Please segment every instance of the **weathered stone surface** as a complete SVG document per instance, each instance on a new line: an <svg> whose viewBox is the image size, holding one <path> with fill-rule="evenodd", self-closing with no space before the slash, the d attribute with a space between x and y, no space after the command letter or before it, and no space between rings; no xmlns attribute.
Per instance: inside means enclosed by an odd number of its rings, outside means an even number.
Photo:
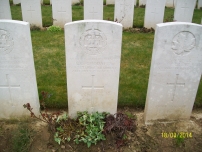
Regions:
<svg viewBox="0 0 202 152"><path fill-rule="evenodd" d="M5 118L18 117L28 115L29 117L30 113L24 107L23 109L23 104L30 103L36 115L40 114L39 113L39 102L37 86L33 56L32 46L30 32L30 28L29 23L20 21L8 20L0 20L0 104L1 102L0 111L0 118Z"/></svg>
<svg viewBox="0 0 202 152"><path fill-rule="evenodd" d="M166 0L147 0L146 5L145 14L144 23L144 27L148 28L152 28L155 29L156 25L156 24L160 23L164 23L163 22L165 7Z"/></svg>
<svg viewBox="0 0 202 152"><path fill-rule="evenodd" d="M72 5L79 3L80 3L80 0L72 0Z"/></svg>
<svg viewBox="0 0 202 152"><path fill-rule="evenodd" d="M166 7L174 7L174 0L166 0Z"/></svg>
<svg viewBox="0 0 202 152"><path fill-rule="evenodd" d="M166 121L188 119L190 117L195 99L202 72L202 26L197 24L178 22L174 22L168 23L157 24L153 49L153 52L151 65L147 96L145 110L145 121L148 125L153 120L159 120Z"/></svg>
<svg viewBox="0 0 202 152"><path fill-rule="evenodd" d="M16 5L21 3L21 0L13 0L13 4Z"/></svg>
<svg viewBox="0 0 202 152"><path fill-rule="evenodd" d="M31 26L36 25L34 26L42 27L42 20L41 5L41 0L21 0L21 5L22 13L23 21L29 22Z"/></svg>
<svg viewBox="0 0 202 152"><path fill-rule="evenodd" d="M115 0L106 0L106 5L115 4ZM137 1L135 0L134 1L134 6L136 6Z"/></svg>
<svg viewBox="0 0 202 152"><path fill-rule="evenodd" d="M11 14L10 5L8 0L0 0L0 19L12 19Z"/></svg>
<svg viewBox="0 0 202 152"><path fill-rule="evenodd" d="M106 5L108 5L115 4L115 0L106 0Z"/></svg>
<svg viewBox="0 0 202 152"><path fill-rule="evenodd" d="M122 25L118 23L107 21L88 20L86 21L78 21L70 23L65 24L65 35L66 57L67 77L68 99L68 111L70 117L75 117L78 111L101 112L105 111L113 114L116 113L117 108L118 92L119 79L120 65L121 51L122 35Z"/></svg>
<svg viewBox="0 0 202 152"><path fill-rule="evenodd" d="M95 19L102 20L103 18L103 0L85 0L84 3L84 20L91 19Z"/></svg>
<svg viewBox="0 0 202 152"><path fill-rule="evenodd" d="M197 8L200 9L202 8L202 0L198 0L198 3Z"/></svg>
<svg viewBox="0 0 202 152"><path fill-rule="evenodd" d="M183 22L192 22L193 15L194 9L196 5L196 0L177 0L175 3L176 7L175 5L174 20L174 21Z"/></svg>
<svg viewBox="0 0 202 152"><path fill-rule="evenodd" d="M139 0L139 6L146 5L146 0Z"/></svg>
<svg viewBox="0 0 202 152"><path fill-rule="evenodd" d="M133 22L134 10L134 0L116 0L115 2L115 6L114 21L122 24L124 28L129 28L133 26Z"/></svg>
<svg viewBox="0 0 202 152"><path fill-rule="evenodd" d="M54 0L52 1L52 5L53 21L53 25L57 26L61 26L59 27L64 28L64 25L67 23L72 21L72 15L71 0Z"/></svg>

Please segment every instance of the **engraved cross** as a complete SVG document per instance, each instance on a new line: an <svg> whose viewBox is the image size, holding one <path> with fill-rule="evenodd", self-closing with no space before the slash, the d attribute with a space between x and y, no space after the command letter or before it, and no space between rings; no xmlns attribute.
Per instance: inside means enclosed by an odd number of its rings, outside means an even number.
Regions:
<svg viewBox="0 0 202 152"><path fill-rule="evenodd" d="M177 86L183 86L184 88L185 84L186 83L178 83L178 80L179 74L176 74L176 78L175 83L167 83L167 85L175 86L174 87L172 98L172 101L174 101L174 100L176 93L175 95Z"/></svg>
<svg viewBox="0 0 202 152"><path fill-rule="evenodd" d="M34 11L30 5L30 9L28 10L27 11L31 13L31 17L33 17L32 14L33 12L34 14L35 10Z"/></svg>
<svg viewBox="0 0 202 152"><path fill-rule="evenodd" d="M90 89L91 91L91 104L92 108L91 106L92 112L94 109L93 105L95 104L93 102L94 98L93 100L94 92L96 89L102 89L103 91L104 87L105 86L95 86L94 83L94 76L96 75L92 75L92 81L90 86L82 86L82 89Z"/></svg>
<svg viewBox="0 0 202 152"><path fill-rule="evenodd" d="M10 100L11 105L14 106L14 105L13 102L14 104L14 99L12 97L11 89L14 88L20 88L20 85L11 85L10 83L9 74L6 74L7 84L8 85L0 85L0 88L3 88L4 90L4 88L9 90Z"/></svg>
<svg viewBox="0 0 202 152"><path fill-rule="evenodd" d="M93 14L93 19L95 18L94 15L95 14L99 12L97 12L95 11L93 6L93 10L92 12L88 12L92 14Z"/></svg>

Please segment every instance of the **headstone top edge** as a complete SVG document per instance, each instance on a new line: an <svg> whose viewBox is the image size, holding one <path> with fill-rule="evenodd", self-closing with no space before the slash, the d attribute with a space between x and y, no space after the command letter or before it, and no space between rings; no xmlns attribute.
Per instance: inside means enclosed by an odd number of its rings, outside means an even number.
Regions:
<svg viewBox="0 0 202 152"><path fill-rule="evenodd" d="M117 23L112 21L100 20L81 20L79 21L75 21L68 23L67 23L63 26L65 27L72 24L86 23L109 23L113 25L114 24L115 25L119 25L117 26L123 27L121 23Z"/></svg>
<svg viewBox="0 0 202 152"><path fill-rule="evenodd" d="M195 26L202 27L202 25L194 23L184 22L170 22L166 23L162 23L156 24L156 27L159 27L172 26L170 25L174 26L178 25L182 25L187 26L185 25L191 26Z"/></svg>
<svg viewBox="0 0 202 152"><path fill-rule="evenodd" d="M24 21L12 20L4 19L0 19L0 23L11 23L25 25L29 25L29 23Z"/></svg>

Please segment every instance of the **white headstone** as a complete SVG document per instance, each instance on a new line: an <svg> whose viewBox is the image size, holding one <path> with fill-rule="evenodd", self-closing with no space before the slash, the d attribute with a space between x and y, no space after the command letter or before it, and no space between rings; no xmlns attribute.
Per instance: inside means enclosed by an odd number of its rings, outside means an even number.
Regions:
<svg viewBox="0 0 202 152"><path fill-rule="evenodd" d="M152 28L155 29L156 25L156 24L160 23L164 23L163 22L165 7L166 0L147 0L146 5L145 14L144 23L144 27L148 28Z"/></svg>
<svg viewBox="0 0 202 152"><path fill-rule="evenodd" d="M52 5L52 0L50 0L50 5Z"/></svg>
<svg viewBox="0 0 202 152"><path fill-rule="evenodd" d="M176 4L175 8L174 17L174 21L183 22L192 22L192 20L194 9L196 5L196 0L177 0L175 6Z"/></svg>
<svg viewBox="0 0 202 152"><path fill-rule="evenodd" d="M198 0L198 7L197 5L198 9L202 8L202 0Z"/></svg>
<svg viewBox="0 0 202 152"><path fill-rule="evenodd" d="M80 0L70 0L72 1L72 5L80 3Z"/></svg>
<svg viewBox="0 0 202 152"><path fill-rule="evenodd" d="M84 0L84 20L89 19L95 19L102 20L103 18L103 0Z"/></svg>
<svg viewBox="0 0 202 152"><path fill-rule="evenodd" d="M16 5L21 3L21 0L13 0L13 4Z"/></svg>
<svg viewBox="0 0 202 152"><path fill-rule="evenodd" d="M0 111L0 118L5 118L18 117L31 114L24 107L23 109L23 104L30 103L36 115L40 114L39 113L39 102L37 86L33 56L32 46L30 32L30 28L29 23L20 21L8 20L0 20L0 104L1 102Z"/></svg>
<svg viewBox="0 0 202 152"><path fill-rule="evenodd" d="M22 13L23 21L29 22L32 25L30 26L36 25L34 26L42 27L42 20L41 5L41 1L39 0L21 0L21 5Z"/></svg>
<svg viewBox="0 0 202 152"><path fill-rule="evenodd" d="M43 0L41 0L41 4L43 5Z"/></svg>
<svg viewBox="0 0 202 152"><path fill-rule="evenodd" d="M146 0L139 0L139 6L146 5Z"/></svg>
<svg viewBox="0 0 202 152"><path fill-rule="evenodd" d="M116 0L115 2L115 6L114 21L122 24L124 28L129 28L133 26L133 22L134 10L134 0Z"/></svg>
<svg viewBox="0 0 202 152"><path fill-rule="evenodd" d="M145 110L145 121L147 124L152 123L152 120L158 120L167 121L176 120L189 119L191 114L197 91L202 71L202 26L198 24L187 23L181 22L173 22L171 23L165 23L157 24L155 35L153 50L149 81L147 95Z"/></svg>
<svg viewBox="0 0 202 152"><path fill-rule="evenodd" d="M137 1L135 0L134 1L134 6L136 6Z"/></svg>
<svg viewBox="0 0 202 152"><path fill-rule="evenodd" d="M68 98L68 109L70 117L75 117L78 111L101 112L106 111L112 114L116 113L117 109L118 91L119 82L120 64L121 54L122 32L122 26L121 24L109 21L93 20L89 20L85 21L78 21L70 23L65 24L65 35L66 57L67 76Z"/></svg>
<svg viewBox="0 0 202 152"><path fill-rule="evenodd" d="M174 7L174 0L166 0L166 7Z"/></svg>
<svg viewBox="0 0 202 152"><path fill-rule="evenodd" d="M106 5L110 5L115 4L115 0L106 0Z"/></svg>
<svg viewBox="0 0 202 152"><path fill-rule="evenodd" d="M0 0L0 19L12 19L11 14L10 5L8 0Z"/></svg>
<svg viewBox="0 0 202 152"><path fill-rule="evenodd" d="M57 26L61 26L59 27L64 28L64 25L67 23L72 21L72 13L71 4L71 0L52 0L52 7L53 21L53 25Z"/></svg>

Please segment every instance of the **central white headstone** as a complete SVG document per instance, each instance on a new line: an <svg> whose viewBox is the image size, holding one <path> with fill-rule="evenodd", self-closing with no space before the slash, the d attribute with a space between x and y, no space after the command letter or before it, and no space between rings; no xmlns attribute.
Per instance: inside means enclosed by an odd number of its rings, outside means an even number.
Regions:
<svg viewBox="0 0 202 152"><path fill-rule="evenodd" d="M194 9L196 5L196 0L177 0L175 3L174 21L183 22L192 22L193 15Z"/></svg>
<svg viewBox="0 0 202 152"><path fill-rule="evenodd" d="M145 110L145 122L150 123L154 120L158 120L167 121L176 120L189 119L191 114L197 91L201 76L202 70L202 26L197 24L178 22L173 22L171 23L167 23L157 24L155 35L150 73L147 95Z"/></svg>
<svg viewBox="0 0 202 152"><path fill-rule="evenodd" d="M41 5L41 0L21 0L21 5L22 13L23 21L29 22L31 26L36 25L34 26L42 27L42 20Z"/></svg>
<svg viewBox="0 0 202 152"><path fill-rule="evenodd" d="M84 0L84 20L91 19L95 19L102 20L103 18L103 0Z"/></svg>
<svg viewBox="0 0 202 152"><path fill-rule="evenodd" d="M134 10L134 0L116 0L115 2L115 6L114 21L122 24L124 28L129 28L133 26L133 22Z"/></svg>
<svg viewBox="0 0 202 152"><path fill-rule="evenodd" d="M156 25L156 24L161 23L163 23L163 19L164 15L165 7L166 0L147 0L146 5L145 14L144 23L144 27L148 28L152 28L155 29Z"/></svg>
<svg viewBox="0 0 202 152"><path fill-rule="evenodd" d="M57 26L61 26L59 27L64 28L64 25L67 23L72 21L72 13L71 4L71 0L52 0L52 5L53 21L53 25Z"/></svg>
<svg viewBox="0 0 202 152"><path fill-rule="evenodd" d="M29 23L20 21L8 20L0 20L0 105L1 103L0 110L0 118L5 118L18 117L27 115L29 116L30 114L27 109L23 108L23 104L30 103L32 107L35 114L39 116L39 102L37 86L36 79L34 64L32 46L30 32L30 28Z"/></svg>
<svg viewBox="0 0 202 152"><path fill-rule="evenodd" d="M11 14L10 5L8 0L0 0L0 19L12 19Z"/></svg>
<svg viewBox="0 0 202 152"><path fill-rule="evenodd" d="M106 111L112 114L116 113L117 108L118 92L119 80L120 64L121 54L122 32L122 25L118 23L107 21L96 21L91 20L87 21L78 21L70 23L65 24L65 35L66 57L67 77L68 99L68 111L70 117L75 117L78 111L101 112Z"/></svg>

